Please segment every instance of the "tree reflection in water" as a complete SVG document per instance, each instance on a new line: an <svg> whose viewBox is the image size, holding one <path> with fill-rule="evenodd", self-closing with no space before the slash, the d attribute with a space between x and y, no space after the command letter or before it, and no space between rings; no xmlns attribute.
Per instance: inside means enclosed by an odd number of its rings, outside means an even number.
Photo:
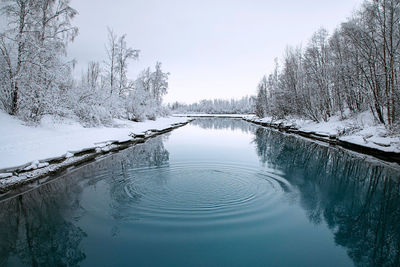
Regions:
<svg viewBox="0 0 400 267"><path fill-rule="evenodd" d="M81 217L85 215L85 210L81 204L82 193L86 188L95 187L103 180L108 184L108 190L113 201L111 205L114 212L113 217L117 219L121 211L119 209L126 200L126 196L115 193L121 191L119 187L121 180L127 179L129 169L147 166L159 166L167 164L169 159L169 153L164 147L162 141L165 135L150 140L143 145L138 145L87 165L22 195L0 202L0 266L26 265L31 266L77 266L87 257L81 246L81 242L87 235L80 227L76 226ZM136 200L140 200L140 195L136 195ZM104 172L108 175L100 175Z"/></svg>
<svg viewBox="0 0 400 267"><path fill-rule="evenodd" d="M285 178L299 189L301 205L306 211L311 222L318 224L325 221L334 234L336 244L346 247L349 255L357 266L400 266L400 173L397 167L384 166L377 162L366 162L365 159L342 150L327 147L296 137L286 135L259 127L256 132L255 142L257 146L257 151L261 161L278 169L285 173Z"/></svg>
<svg viewBox="0 0 400 267"><path fill-rule="evenodd" d="M169 135L164 135L150 140L144 145L135 146L132 150L120 155L119 153L115 155L116 159L111 158L107 163L109 164L107 169L118 170L120 173L115 173L113 179L104 180L109 184L111 201L110 205L113 218L120 222L124 222L138 219L134 211L131 210L134 203L140 201L143 193L138 189L137 189L139 181L137 181L137 171L142 168L149 167L155 168L168 166L169 160L169 152L164 148L163 139L168 138ZM147 182L166 183L162 176L159 180L154 177L148 177L149 179L141 178ZM116 236L118 232L118 226L116 225L113 230ZM151 175L155 175L157 172L151 172ZM120 165L119 168L114 165Z"/></svg>
<svg viewBox="0 0 400 267"><path fill-rule="evenodd" d="M37 189L4 202L0 203L0 266L15 265L21 262L24 264L34 266L75 266L85 258L85 253L81 250L80 245L82 239L87 235L80 228L75 226L73 221L68 221L63 218L77 215L81 212L80 208L79 195L82 190L80 186L68 180L58 180Z"/></svg>
<svg viewBox="0 0 400 267"><path fill-rule="evenodd" d="M195 125L200 127L204 129L229 129L233 131L238 129L246 133L254 133L257 128L258 127L253 124L249 123L239 118L231 118L233 119L226 118L220 119L222 118L197 118L190 124Z"/></svg>

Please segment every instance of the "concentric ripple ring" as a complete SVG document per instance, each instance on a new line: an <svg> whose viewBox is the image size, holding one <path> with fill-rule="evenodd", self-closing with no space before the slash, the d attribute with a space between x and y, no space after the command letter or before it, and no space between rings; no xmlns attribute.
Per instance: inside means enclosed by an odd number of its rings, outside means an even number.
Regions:
<svg viewBox="0 0 400 267"><path fill-rule="evenodd" d="M290 185L280 174L268 169L262 171L258 168L238 164L185 162L150 168L137 168L128 170L128 177L115 182L112 198L125 210L125 221L135 221L145 218L147 223L180 227L197 227L207 225L224 225L255 221L278 215L282 210L276 208L283 195L292 190Z"/></svg>

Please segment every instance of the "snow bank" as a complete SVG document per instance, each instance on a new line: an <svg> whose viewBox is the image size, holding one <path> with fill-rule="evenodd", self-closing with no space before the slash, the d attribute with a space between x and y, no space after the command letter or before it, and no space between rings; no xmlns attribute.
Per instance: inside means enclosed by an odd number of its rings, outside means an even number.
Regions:
<svg viewBox="0 0 400 267"><path fill-rule="evenodd" d="M245 116L254 116L252 115L234 114L217 114L199 113L189 113L187 114L174 114L171 116L178 117L212 117L229 118L242 118Z"/></svg>
<svg viewBox="0 0 400 267"><path fill-rule="evenodd" d="M77 122L70 120L64 120L56 123L52 117L45 117L41 122L39 126L34 127L25 125L23 122L1 111L0 112L0 169L15 167L30 163L28 167L33 167L40 160L71 154L70 152L103 146L110 141L118 141L123 142L131 139L133 134L142 134L147 131L152 129L161 130L171 127L173 124L187 122L189 118L173 117L160 118L154 121L136 122L125 120L115 120L112 128L103 127L99 128L85 128Z"/></svg>
<svg viewBox="0 0 400 267"><path fill-rule="evenodd" d="M332 117L328 122L321 122L317 123L311 120L297 119L274 120L270 117L260 119L254 116L245 116L245 120L255 121L268 124L281 125L287 127L291 127L306 133L315 133L322 136L334 136L339 140L345 141L350 143L380 150L379 151L400 153L400 135L391 134L384 126L375 122L372 116L369 112L364 112L355 117L343 120L342 120L337 116Z"/></svg>

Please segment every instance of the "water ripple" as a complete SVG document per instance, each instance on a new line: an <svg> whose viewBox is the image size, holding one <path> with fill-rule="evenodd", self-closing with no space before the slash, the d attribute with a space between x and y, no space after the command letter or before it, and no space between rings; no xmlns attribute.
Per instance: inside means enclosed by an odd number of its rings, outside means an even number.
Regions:
<svg viewBox="0 0 400 267"><path fill-rule="evenodd" d="M112 197L116 202L113 209L122 209L126 220L145 220L147 224L157 224L166 226L187 227L195 227L211 225L224 225L232 223L255 222L277 216L283 211L280 204L284 195L292 191L291 185L278 173L270 169L261 169L256 166L245 166L237 164L215 163L174 163L174 164L158 167L129 169L127 175L113 181Z"/></svg>

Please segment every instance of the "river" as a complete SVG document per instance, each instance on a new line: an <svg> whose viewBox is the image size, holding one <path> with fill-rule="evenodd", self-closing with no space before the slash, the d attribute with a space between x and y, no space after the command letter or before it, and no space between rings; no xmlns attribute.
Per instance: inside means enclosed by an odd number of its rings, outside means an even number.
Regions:
<svg viewBox="0 0 400 267"><path fill-rule="evenodd" d="M400 266L400 168L371 158L250 124L239 119L197 119L197 120L172 132L66 172L50 182L0 202L0 266Z"/></svg>

